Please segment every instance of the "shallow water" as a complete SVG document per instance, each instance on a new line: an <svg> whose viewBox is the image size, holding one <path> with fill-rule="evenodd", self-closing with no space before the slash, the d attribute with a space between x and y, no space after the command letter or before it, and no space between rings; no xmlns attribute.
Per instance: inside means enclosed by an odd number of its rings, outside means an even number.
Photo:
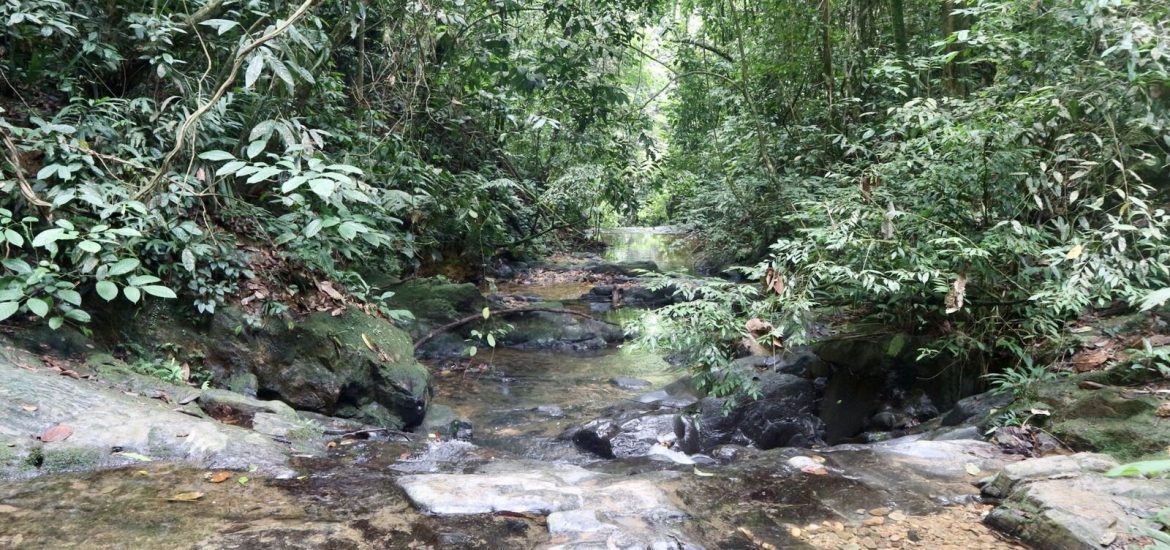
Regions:
<svg viewBox="0 0 1170 550"><path fill-rule="evenodd" d="M681 375L659 357L648 352L625 349L610 349L590 354L576 354L519 351L502 349L478 355L473 370L438 372L435 402L449 406L474 424L476 445L508 450L525 458L588 463L596 458L577 451L570 442L555 439L566 428L595 418L605 408L671 382ZM648 387L641 389L622 389L609 381L615 377L629 377L648 381ZM560 410L560 416L546 408L554 406Z"/></svg>
<svg viewBox="0 0 1170 550"><path fill-rule="evenodd" d="M668 227L628 227L604 229L598 232L598 238L608 246L604 256L606 260L613 262L630 262L651 261L656 263L661 270L679 272L694 272L695 262L694 258L695 244L685 234L674 228Z"/></svg>

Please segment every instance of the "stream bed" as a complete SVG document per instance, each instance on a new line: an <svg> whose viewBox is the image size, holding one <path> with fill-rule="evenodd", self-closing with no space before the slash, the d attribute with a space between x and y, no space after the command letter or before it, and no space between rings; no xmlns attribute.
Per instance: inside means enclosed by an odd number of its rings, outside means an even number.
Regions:
<svg viewBox="0 0 1170 550"><path fill-rule="evenodd" d="M979 521L987 508L973 500L972 471L993 471L1004 459L983 442L907 440L878 445L849 445L814 450L729 448L725 456L688 456L663 445L640 457L609 459L583 449L564 433L671 383L683 375L657 355L625 345L580 353L502 349L484 351L469 360L431 360L435 391L426 426L457 425L468 431L456 437L423 432L410 439L385 434L331 440L323 449L294 456L295 475L280 479L246 471L223 473L152 461L116 470L47 476L0 485L0 548L656 548L1015 548L1016 544L994 537ZM609 259L626 263L652 261L667 269L687 271L693 267L685 243L670 230L640 229L608 232ZM568 307L588 309L575 300L591 285L557 280L546 287L500 285L498 292L560 300Z"/></svg>

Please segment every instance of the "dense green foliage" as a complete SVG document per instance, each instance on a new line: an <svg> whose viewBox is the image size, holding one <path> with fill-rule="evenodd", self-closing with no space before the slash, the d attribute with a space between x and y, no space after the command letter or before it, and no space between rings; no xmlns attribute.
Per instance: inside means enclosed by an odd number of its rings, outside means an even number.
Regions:
<svg viewBox="0 0 1170 550"><path fill-rule="evenodd" d="M181 294L206 313L241 290L242 280L260 275L275 287L307 288L322 277L338 281L359 297L370 294L360 274L394 275L444 261L482 261L507 245L528 242L554 228L581 226L595 217L597 195L622 205L621 167L638 163L636 140L645 122L632 114L621 83L633 65L626 46L637 39L654 6L642 0L603 2L486 2L215 0L184 2L65 2L58 0L10 0L0 3L0 154L0 229L6 252L0 287L0 319L27 312L58 326L68 319L85 322L95 302ZM265 311L284 311L286 304L274 303Z"/></svg>
<svg viewBox="0 0 1170 550"><path fill-rule="evenodd" d="M1113 0L988 0L961 2L826 0L814 11L805 3L777 0L744 3L698 0L692 6L703 24L679 22L680 83L670 106L670 151L663 168L676 217L704 235L717 263L751 263L750 275L764 282L768 298L753 301L725 328L724 358L747 332L742 321L757 316L774 324L774 335L798 342L815 315L841 313L939 337L922 355L982 359L996 365L1032 365L1035 355L1050 354L1065 322L1098 307L1165 302L1170 273L1170 216L1166 209L1170 175L1170 34L1167 4ZM696 304L684 304L662 313L678 329L694 331Z"/></svg>
<svg viewBox="0 0 1170 550"><path fill-rule="evenodd" d="M695 301L670 307L653 319L659 343L685 351L702 369L721 365L748 334L744 321L758 317L776 339L800 341L812 318L831 312L937 337L922 355L1042 366L1065 322L1098 307L1155 307L1170 298L1170 215L1166 212L1170 149L1170 9L1163 3L1120 0L819 0L547 1L543 2L198 0L190 2L65 3L59 0L8 0L0 4L0 154L0 230L6 251L0 287L0 319L31 313L57 327L69 320L86 323L93 303L180 295L205 313L242 291L243 281L258 276L271 286L304 290L328 278L359 299L377 299L366 278L429 271L474 278L492 258L557 234L615 220L681 224L703 239L711 266L743 265L765 290L713 283L688 289ZM268 314L291 306L269 295Z"/></svg>

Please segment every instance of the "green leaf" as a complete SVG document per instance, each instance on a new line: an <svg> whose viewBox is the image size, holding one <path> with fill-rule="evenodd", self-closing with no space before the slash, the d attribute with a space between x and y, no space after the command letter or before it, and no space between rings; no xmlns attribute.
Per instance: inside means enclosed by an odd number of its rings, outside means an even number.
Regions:
<svg viewBox="0 0 1170 550"><path fill-rule="evenodd" d="M82 323L89 323L92 319L89 313L81 309L73 309L65 312L65 317L72 320Z"/></svg>
<svg viewBox="0 0 1170 550"><path fill-rule="evenodd" d="M1170 471L1170 460L1165 459L1159 460L1143 461L1120 465L1108 471L1105 475L1111 477L1129 477L1158 475Z"/></svg>
<svg viewBox="0 0 1170 550"><path fill-rule="evenodd" d="M63 326L65 318L58 316L51 317L48 322L48 325L51 330L56 330Z"/></svg>
<svg viewBox="0 0 1170 550"><path fill-rule="evenodd" d="M1147 311L1160 306L1170 300L1170 287L1169 287L1150 292L1144 297L1141 303L1141 311Z"/></svg>
<svg viewBox="0 0 1170 550"><path fill-rule="evenodd" d="M126 298L133 303L137 303L141 297L141 291L136 287L128 287L123 287L123 293Z"/></svg>
<svg viewBox="0 0 1170 550"><path fill-rule="evenodd" d="M43 318L48 314L50 307L48 302L39 298L29 298L25 304L31 312L38 316Z"/></svg>
<svg viewBox="0 0 1170 550"><path fill-rule="evenodd" d="M263 139L259 140L253 141L248 145L246 152L247 156L251 159L256 157L266 149L267 145L267 139Z"/></svg>
<svg viewBox="0 0 1170 550"><path fill-rule="evenodd" d="M64 238L65 238L67 231L62 228L50 228L40 233L33 239L32 244L33 247L46 247L53 243Z"/></svg>
<svg viewBox="0 0 1170 550"><path fill-rule="evenodd" d="M66 302L77 306L81 305L82 298L80 294L74 290L68 289L63 289L55 292L55 295L62 300Z"/></svg>
<svg viewBox="0 0 1170 550"><path fill-rule="evenodd" d="M117 296L118 292L118 288L116 284L109 281L103 280L96 283L95 289L98 295L107 301L113 301Z"/></svg>
<svg viewBox="0 0 1170 550"><path fill-rule="evenodd" d="M109 266L108 276L117 276L126 274L131 272L138 268L140 264L139 259L129 258L125 258Z"/></svg>
<svg viewBox="0 0 1170 550"><path fill-rule="evenodd" d="M260 76L264 63L264 58L263 54L254 54L249 61L249 63L245 73L245 88L251 89Z"/></svg>
<svg viewBox="0 0 1170 550"><path fill-rule="evenodd" d="M235 156L228 152L220 150L213 150L204 152L198 155L198 158L205 160L216 162L219 161L224 161L235 160Z"/></svg>
<svg viewBox="0 0 1170 550"><path fill-rule="evenodd" d="M470 346L468 349L468 353L469 357L473 357L477 354L478 350L479 349L475 346Z"/></svg>
<svg viewBox="0 0 1170 550"><path fill-rule="evenodd" d="M78 248L86 252L95 254L101 252L102 247L99 243L92 241L88 240L84 240L77 244Z"/></svg>
<svg viewBox="0 0 1170 550"><path fill-rule="evenodd" d="M323 199L327 199L334 193L337 183L330 179L324 178L318 178L309 181L309 185L312 191L318 195Z"/></svg>
<svg viewBox="0 0 1170 550"><path fill-rule="evenodd" d="M248 164L244 161L234 160L227 163L220 167L216 172L216 176L225 176L232 175Z"/></svg>
<svg viewBox="0 0 1170 550"><path fill-rule="evenodd" d="M352 240L358 234L358 224L351 222L344 222L338 226L338 231L341 236L347 240Z"/></svg>
<svg viewBox="0 0 1170 550"><path fill-rule="evenodd" d="M141 287L142 292L158 297L170 299L174 299L178 297L173 290L165 286L157 285L149 285Z"/></svg>
<svg viewBox="0 0 1170 550"><path fill-rule="evenodd" d="M320 219L314 219L305 227L304 233L307 238L312 238L319 233L322 227L322 223Z"/></svg>
<svg viewBox="0 0 1170 550"><path fill-rule="evenodd" d="M280 173L282 170L279 168L269 166L261 169L246 180L247 184L254 184L268 179Z"/></svg>
<svg viewBox="0 0 1170 550"><path fill-rule="evenodd" d="M133 286L140 286L160 282L161 279L152 275L136 275L127 278L127 284Z"/></svg>
<svg viewBox="0 0 1170 550"><path fill-rule="evenodd" d="M0 302L0 321L6 320L19 310L19 303L15 302Z"/></svg>
<svg viewBox="0 0 1170 550"><path fill-rule="evenodd" d="M196 268L196 259L194 253L189 249L184 249L181 254L181 262L185 269L186 269L190 272L195 272Z"/></svg>
<svg viewBox="0 0 1170 550"><path fill-rule="evenodd" d="M482 309L482 316L485 320L489 318L490 316L490 308L486 306Z"/></svg>
<svg viewBox="0 0 1170 550"><path fill-rule="evenodd" d="M22 247L24 244L24 239L18 232L11 229L4 229L4 236L7 241L17 247Z"/></svg>
<svg viewBox="0 0 1170 550"><path fill-rule="evenodd" d="M490 347L495 348L496 346L496 341L493 334L489 333L486 337L487 342Z"/></svg>
<svg viewBox="0 0 1170 550"><path fill-rule="evenodd" d="M23 291L17 288L11 288L0 290L0 302L15 301L19 301L24 295Z"/></svg>

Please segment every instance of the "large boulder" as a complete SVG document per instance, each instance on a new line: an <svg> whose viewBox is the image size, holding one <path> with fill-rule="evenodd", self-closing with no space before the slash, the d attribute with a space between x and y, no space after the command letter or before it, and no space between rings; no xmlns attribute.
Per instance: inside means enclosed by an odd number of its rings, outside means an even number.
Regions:
<svg viewBox="0 0 1170 550"><path fill-rule="evenodd" d="M161 384L148 392L138 393L149 387L144 381L127 386L130 375L120 378L108 369L99 370L93 380L74 379L44 365L36 356L16 351L2 341L0 345L0 477L22 477L42 474L129 466L147 460L171 460L187 462L203 468L244 470L253 467L262 472L279 476L292 476L287 447L258 432L204 418L194 403L179 405L199 390ZM67 425L43 440L38 440L48 429Z"/></svg>
<svg viewBox="0 0 1170 550"><path fill-rule="evenodd" d="M1163 452L1170 444L1170 422L1157 414L1162 402L1154 396L1128 392L1124 388L1108 387L1092 390L1080 389L1074 381L1063 380L1036 386L1030 394L1033 399L1020 399L1011 407L1023 416L1029 416L1032 409L1046 409L1054 412L1047 420L1043 428L1073 450L1103 452L1121 460L1131 460Z"/></svg>
<svg viewBox="0 0 1170 550"><path fill-rule="evenodd" d="M1105 455L1082 453L1070 456L1054 456L1024 461L1009 465L990 483L984 487L984 496L1004 499L1000 506L991 512L985 520L987 524L1018 538L1031 547L1043 550L1089 550L1128 547L1146 532L1158 530L1151 519L1170 506L1170 480L1107 477L1101 473L1117 463Z"/></svg>
<svg viewBox="0 0 1170 550"><path fill-rule="evenodd" d="M760 398L729 404L725 398L706 397L699 402L695 414L681 416L676 425L676 435L684 451L690 453L705 451L723 444L751 445L764 449L779 447L806 447L823 440L824 424L816 415L817 394L814 384L809 380L788 374L772 372L759 375Z"/></svg>
<svg viewBox="0 0 1170 550"><path fill-rule="evenodd" d="M674 414L648 413L635 410L626 410L612 417L603 417L567 431L561 438L571 439L577 447L605 458L629 458L647 456L654 446L665 440L674 439Z"/></svg>
<svg viewBox="0 0 1170 550"><path fill-rule="evenodd" d="M209 335L218 345L208 350L207 363L221 380L239 379L243 375L254 375L258 396L283 401L297 409L359 420L366 423L398 429L413 427L422 421L431 393L429 371L414 360L412 342L408 335L388 322L352 308L337 317L325 312L315 313L299 321L267 320L259 327L247 325L238 310L226 308L216 313Z"/></svg>

